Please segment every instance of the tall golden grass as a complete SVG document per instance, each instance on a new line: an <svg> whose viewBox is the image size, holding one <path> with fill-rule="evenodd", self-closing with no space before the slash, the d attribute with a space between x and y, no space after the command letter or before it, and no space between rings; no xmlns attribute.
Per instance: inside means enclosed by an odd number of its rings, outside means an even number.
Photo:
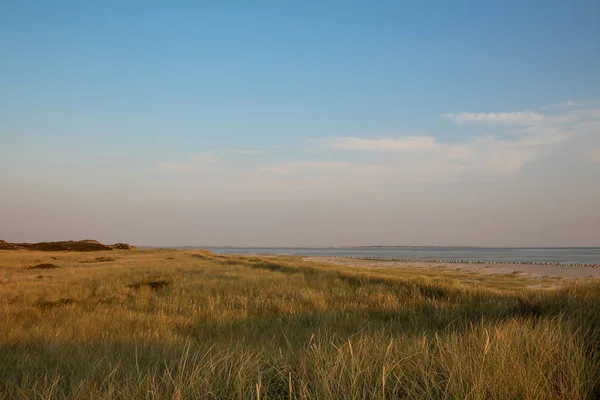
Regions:
<svg viewBox="0 0 600 400"><path fill-rule="evenodd" d="M490 276L420 269L363 269L307 262L295 257L271 258L215 255L208 252L160 250L127 252L114 250L108 260L102 253L55 253L0 250L0 399L186 399L191 398L280 399L591 399L600 397L600 283L596 281L563 283L547 279L533 282L517 275ZM26 269L42 263L56 264L57 269Z"/></svg>

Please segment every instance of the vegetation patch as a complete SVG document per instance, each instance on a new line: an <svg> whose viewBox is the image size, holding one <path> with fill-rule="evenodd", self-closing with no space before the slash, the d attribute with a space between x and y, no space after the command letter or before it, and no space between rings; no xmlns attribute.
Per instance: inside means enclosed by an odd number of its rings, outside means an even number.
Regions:
<svg viewBox="0 0 600 400"><path fill-rule="evenodd" d="M69 298L60 298L60 299L53 301L46 301L37 303L36 306L41 309L51 309L53 308L67 306L75 304L77 302L73 299Z"/></svg>
<svg viewBox="0 0 600 400"><path fill-rule="evenodd" d="M95 259L91 260L84 260L79 262L82 263L89 263L106 262L110 262L115 261L115 258L109 257L96 257Z"/></svg>
<svg viewBox="0 0 600 400"><path fill-rule="evenodd" d="M0 240L0 250L16 250L17 248L14 244L4 241L5 240Z"/></svg>
<svg viewBox="0 0 600 400"><path fill-rule="evenodd" d="M26 267L26 269L56 269L60 268L60 266L50 263L40 263L42 264L33 265L35 266Z"/></svg>
<svg viewBox="0 0 600 400"><path fill-rule="evenodd" d="M151 281L147 281L132 283L134 284L127 285L128 288L134 289L136 290L144 288L148 288L154 291L156 291L170 285L173 282L166 280L153 280Z"/></svg>
<svg viewBox="0 0 600 400"><path fill-rule="evenodd" d="M134 246L124 243L119 243L112 245L105 245L95 240L65 241L48 242L28 243L11 243L1 240L0 241L0 250L22 250L45 251L67 251L82 252L103 251L107 251L115 249L126 250L135 250Z"/></svg>
<svg viewBox="0 0 600 400"><path fill-rule="evenodd" d="M205 260L229 260L232 258L231 257L219 254L216 254L206 250L203 250L197 253L191 254L191 257L200 259Z"/></svg>
<svg viewBox="0 0 600 400"><path fill-rule="evenodd" d="M19 244L29 250L48 251L74 251L78 252L101 251L112 250L111 248L100 243L94 240L84 240L80 241L70 241L48 242L43 242L31 244Z"/></svg>
<svg viewBox="0 0 600 400"><path fill-rule="evenodd" d="M134 250L136 249L135 246L130 245L126 243L117 243L109 247L120 250Z"/></svg>

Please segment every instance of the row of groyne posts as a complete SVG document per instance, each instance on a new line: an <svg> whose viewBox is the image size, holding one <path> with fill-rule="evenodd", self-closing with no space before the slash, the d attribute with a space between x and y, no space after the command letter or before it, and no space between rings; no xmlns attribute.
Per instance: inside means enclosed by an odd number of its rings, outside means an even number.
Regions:
<svg viewBox="0 0 600 400"><path fill-rule="evenodd" d="M575 266L591 268L600 268L600 264L590 263L570 263L546 261L508 261L460 260L426 259L391 258L356 256L334 256L338 258L359 260L382 261L413 262L445 263L454 264L505 264L528 265L555 266L564 266L566 267Z"/></svg>
<svg viewBox="0 0 600 400"><path fill-rule="evenodd" d="M500 265L504 264L523 265L557 266L567 267L571 267L575 266L579 267L596 268L600 268L600 263L571 263L547 261L520 261L506 260L502 261L484 260L469 260L447 259L427 259L395 258L371 256L353 256L333 255L324 257L330 257L344 259L370 261L384 261L407 262L445 263L446 264L471 264ZM278 256L283 255L278 253L265 253L262 255L271 256Z"/></svg>

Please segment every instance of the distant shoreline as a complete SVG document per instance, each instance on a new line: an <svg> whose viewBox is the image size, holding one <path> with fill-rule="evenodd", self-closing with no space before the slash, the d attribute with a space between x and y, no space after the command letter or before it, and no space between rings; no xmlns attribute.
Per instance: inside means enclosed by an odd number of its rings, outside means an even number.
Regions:
<svg viewBox="0 0 600 400"><path fill-rule="evenodd" d="M329 256L318 256L316 257L306 257L305 260L365 268L407 268L417 270L423 268L427 269L458 270L485 275L510 275L541 278L548 277L558 277L566 279L600 279L600 264L589 265L575 264L561 264L526 262L475 262L419 260L401 260L363 259L354 258Z"/></svg>
<svg viewBox="0 0 600 400"><path fill-rule="evenodd" d="M545 261L517 260L494 261L478 260L465 260L433 259L421 259L399 258L369 257L347 256L324 256L323 258L341 259L350 260L366 261L387 262L423 263L461 264L476 265L509 265L540 266L574 267L600 268L600 263L569 263Z"/></svg>
<svg viewBox="0 0 600 400"><path fill-rule="evenodd" d="M194 249L198 250L205 249L308 249L306 250L315 249L323 250L334 249L387 249L391 248L412 249L493 249L501 250L503 249L510 250L535 250L554 249L558 250L583 249L600 250L600 246L542 246L538 247L532 246L521 247L517 246L432 246L394 246L390 245L382 246L375 245L371 246L367 245L361 246L152 246L138 245L137 248L144 249L142 248L153 249L157 248L174 249Z"/></svg>
<svg viewBox="0 0 600 400"><path fill-rule="evenodd" d="M203 249L218 253L227 254L286 255L324 257L338 257L342 258L385 261L450 263L461 264L506 264L504 263L558 266L577 265L600 267L600 248L491 248L439 247L360 247L316 248L269 248L259 247L253 248L237 247L207 247Z"/></svg>

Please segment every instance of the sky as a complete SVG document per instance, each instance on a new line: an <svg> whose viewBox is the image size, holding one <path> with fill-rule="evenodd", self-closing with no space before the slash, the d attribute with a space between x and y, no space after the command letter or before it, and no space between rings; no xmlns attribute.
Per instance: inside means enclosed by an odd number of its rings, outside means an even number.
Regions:
<svg viewBox="0 0 600 400"><path fill-rule="evenodd" d="M83 239L161 246L339 246L362 245L520 246L600 246L600 1L547 1L279 1L125 1L33 0L0 2L0 239L12 241L41 241Z"/></svg>

